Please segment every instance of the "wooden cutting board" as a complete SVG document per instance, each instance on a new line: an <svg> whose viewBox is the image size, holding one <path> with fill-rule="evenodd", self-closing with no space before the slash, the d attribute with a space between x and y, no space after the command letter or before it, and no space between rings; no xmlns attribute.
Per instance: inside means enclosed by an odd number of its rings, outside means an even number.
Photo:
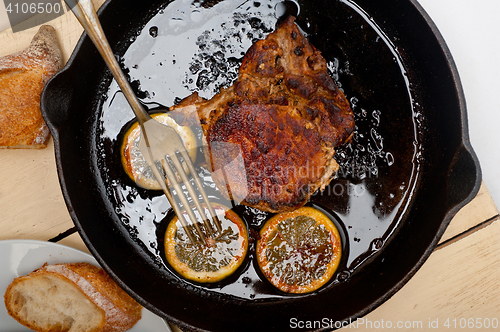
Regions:
<svg viewBox="0 0 500 332"><path fill-rule="evenodd" d="M364 331L388 328L407 331L416 330L470 331L491 330L483 327L489 320L490 324L500 319L500 217L484 183L477 197L455 216L435 251L411 280L386 303L348 327ZM86 246L75 231L60 190L55 163L53 141L45 150L0 150L0 235L0 239L27 239L52 240L87 252ZM72 14L68 13L48 23L56 28L65 61L69 58L83 30ZM38 27L15 33L10 29L0 32L0 57L26 48L38 28ZM100 6L104 0L95 0L95 5ZM312 324L316 322L295 322L295 324ZM323 324L328 323L328 317L324 318ZM336 322L330 322L333 328Z"/></svg>

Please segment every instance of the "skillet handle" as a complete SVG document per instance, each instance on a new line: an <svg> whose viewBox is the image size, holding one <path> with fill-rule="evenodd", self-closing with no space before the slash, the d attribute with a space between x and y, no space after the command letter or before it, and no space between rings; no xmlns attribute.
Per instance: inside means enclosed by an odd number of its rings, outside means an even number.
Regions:
<svg viewBox="0 0 500 332"><path fill-rule="evenodd" d="M447 184L447 194L446 201L451 213L455 214L461 208L471 201L478 193L482 180L480 164L476 155L472 148L472 147L462 144L453 158L448 175Z"/></svg>
<svg viewBox="0 0 500 332"><path fill-rule="evenodd" d="M75 85L67 83L72 81L72 67L66 67L54 75L45 86L41 96L40 105L42 116L56 142L62 128L67 125L68 113L71 108L72 100L74 96Z"/></svg>

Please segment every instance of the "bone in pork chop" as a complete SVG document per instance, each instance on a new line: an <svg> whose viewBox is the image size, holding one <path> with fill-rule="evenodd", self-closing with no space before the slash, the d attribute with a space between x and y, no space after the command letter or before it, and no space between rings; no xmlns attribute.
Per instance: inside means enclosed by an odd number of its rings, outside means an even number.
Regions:
<svg viewBox="0 0 500 332"><path fill-rule="evenodd" d="M273 213L293 210L305 204L316 190L323 190L331 181L339 167L334 158L335 147L351 139L354 126L353 113L343 93L328 75L326 62L319 51L310 44L295 24L293 17L289 17L271 34L253 44L244 56L237 81L229 88L223 89L210 100L205 100L194 93L172 108L172 115L182 122L190 124L198 120L202 127L205 141L209 149L214 181L220 189L237 202Z"/></svg>

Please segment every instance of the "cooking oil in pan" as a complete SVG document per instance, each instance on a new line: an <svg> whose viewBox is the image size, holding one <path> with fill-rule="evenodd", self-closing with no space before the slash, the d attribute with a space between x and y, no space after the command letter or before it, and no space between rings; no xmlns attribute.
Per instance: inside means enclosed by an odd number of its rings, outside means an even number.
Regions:
<svg viewBox="0 0 500 332"><path fill-rule="evenodd" d="M337 274L326 288L345 281L375 255L383 254L384 244L391 239L404 219L410 197L415 188L418 176L420 155L418 138L419 124L415 119L417 112L403 63L395 48L372 20L350 1L329 1L327 7L320 1L314 2L317 8L308 3L307 10L300 7L300 2L288 1L283 5L278 1L260 1L174 1L152 18L142 29L121 59L137 93L147 107L163 110L196 91L203 97L210 98L222 87L230 86L235 81L242 57L255 40L263 38L273 30L279 18L277 12L298 14L296 22L315 47L320 50L327 61L330 74L349 99L355 115L356 127L353 141L337 149L336 158L340 166L337 176L324 191L315 193L309 204L322 210L332 218L341 233L343 242L343 257ZM114 209L133 240L149 252L161 271L173 273L163 258L162 237L171 213L170 205L162 193L138 188L123 172L116 152L126 128L133 120L134 116L114 81L108 87L108 97L102 108L98 143L102 152L107 193L114 203ZM261 275L254 259L255 238L261 226L271 215L249 207L239 206L234 208L247 223L250 235L250 248L245 264L232 276L217 285L199 285L186 282L192 289L204 288L249 299L270 298L286 296L277 292ZM198 172L213 199L219 199L216 188L203 164L203 154L200 150Z"/></svg>

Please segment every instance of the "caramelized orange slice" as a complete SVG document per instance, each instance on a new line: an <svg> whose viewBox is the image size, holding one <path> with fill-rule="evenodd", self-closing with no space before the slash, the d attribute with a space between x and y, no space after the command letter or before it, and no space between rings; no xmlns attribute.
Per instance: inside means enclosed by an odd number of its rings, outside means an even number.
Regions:
<svg viewBox="0 0 500 332"><path fill-rule="evenodd" d="M125 133L121 149L121 160L125 171L130 178L139 186L146 189L157 190L161 190L160 186L153 174L150 167L140 151L138 146L140 137L140 127L136 121ZM179 125L166 113L157 113L152 115L153 119L161 123L169 126L175 129L180 136L193 162L196 160L196 138L193 132L189 127ZM187 166L184 171L188 172Z"/></svg>
<svg viewBox="0 0 500 332"><path fill-rule="evenodd" d="M291 212L278 214L267 221L261 230L256 252L259 266L264 275L272 284L283 292L292 293L308 293L318 289L331 279L339 264L341 256L341 242L338 230L329 218L323 213L311 207L303 207Z"/></svg>
<svg viewBox="0 0 500 332"><path fill-rule="evenodd" d="M242 219L233 211L221 205L213 204L213 207L220 219L222 226L222 233L217 234L213 237L209 237L201 222L200 227L207 237L206 243L192 243L186 233L186 231L179 222L177 217L174 217L167 228L165 236L165 252L167 260L172 267L182 276L190 280L202 283L212 283L217 282L227 277L236 271L243 262L247 253L248 247L248 235L246 227ZM185 218L189 221L189 217L185 214ZM192 228L191 230L195 235L196 233ZM205 213L208 215L208 208Z"/></svg>

